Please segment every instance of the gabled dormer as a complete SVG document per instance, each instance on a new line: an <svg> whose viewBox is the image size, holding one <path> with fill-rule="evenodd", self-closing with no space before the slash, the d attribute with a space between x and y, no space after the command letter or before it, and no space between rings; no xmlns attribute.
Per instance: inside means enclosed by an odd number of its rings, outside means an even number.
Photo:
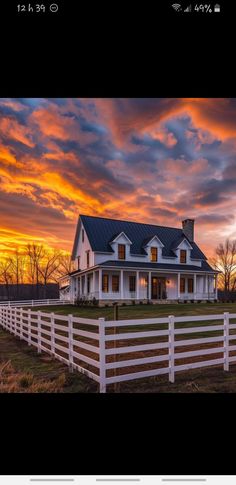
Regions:
<svg viewBox="0 0 236 485"><path fill-rule="evenodd" d="M148 260L152 262L158 262L162 260L162 250L164 246L160 239L155 235L155 236L149 238L144 241L143 247L145 251L148 256Z"/></svg>
<svg viewBox="0 0 236 485"><path fill-rule="evenodd" d="M175 254L177 257L178 263L183 264L190 264L191 262L191 252L193 248L189 241L184 237L182 237L180 241L178 241L173 245L172 250Z"/></svg>
<svg viewBox="0 0 236 485"><path fill-rule="evenodd" d="M122 232L117 235L115 235L113 239L109 243L114 253L114 258L117 260L125 260L130 257L130 247L132 243L128 237L124 232Z"/></svg>

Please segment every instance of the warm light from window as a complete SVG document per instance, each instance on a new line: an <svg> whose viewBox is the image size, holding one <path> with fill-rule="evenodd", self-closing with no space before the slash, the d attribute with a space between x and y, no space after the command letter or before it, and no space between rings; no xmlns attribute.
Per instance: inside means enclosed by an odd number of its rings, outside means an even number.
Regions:
<svg viewBox="0 0 236 485"><path fill-rule="evenodd" d="M145 277L141 277L140 279L140 283L141 287L147 287L147 279Z"/></svg>

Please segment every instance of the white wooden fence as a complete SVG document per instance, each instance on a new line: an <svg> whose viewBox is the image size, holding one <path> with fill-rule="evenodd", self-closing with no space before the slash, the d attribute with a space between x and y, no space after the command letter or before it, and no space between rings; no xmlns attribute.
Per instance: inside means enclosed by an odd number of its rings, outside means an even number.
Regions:
<svg viewBox="0 0 236 485"><path fill-rule="evenodd" d="M73 304L73 302L72 301L57 299L43 299L39 300L23 300L17 301L13 300L5 301L0 301L0 306L22 307L26 306L30 306L34 307L35 306L60 305L69 304Z"/></svg>
<svg viewBox="0 0 236 485"><path fill-rule="evenodd" d="M222 365L225 371L229 371L229 363L236 362L236 355L231 355L236 349L236 345L232 345L231 341L236 339L236 323L230 323L236 319L236 314L229 314L180 317L171 316L164 318L159 318L140 320L107 321L103 318L95 319L80 318L70 315L66 316L20 308L4 307L0 306L0 326L37 348L38 352L45 351L67 364L72 369L77 369L100 384L100 392L106 392L107 385L120 382L160 375L168 374L170 382L174 382L176 372L192 369L218 365ZM161 329L149 329L152 325ZM206 360L204 356L216 356Z"/></svg>

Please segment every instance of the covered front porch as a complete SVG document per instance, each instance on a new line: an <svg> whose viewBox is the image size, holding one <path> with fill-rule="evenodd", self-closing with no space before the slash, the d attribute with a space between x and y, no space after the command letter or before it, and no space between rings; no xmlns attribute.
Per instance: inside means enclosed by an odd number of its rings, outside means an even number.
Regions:
<svg viewBox="0 0 236 485"><path fill-rule="evenodd" d="M109 269L99 268L76 275L72 278L71 291L71 297L74 301L78 298L93 299L99 300L100 303L108 301L112 302L117 301L132 302L133 300L138 301L151 301L156 302L194 300L213 300L217 299L217 274L181 272L178 271L166 272L143 270L115 269Z"/></svg>

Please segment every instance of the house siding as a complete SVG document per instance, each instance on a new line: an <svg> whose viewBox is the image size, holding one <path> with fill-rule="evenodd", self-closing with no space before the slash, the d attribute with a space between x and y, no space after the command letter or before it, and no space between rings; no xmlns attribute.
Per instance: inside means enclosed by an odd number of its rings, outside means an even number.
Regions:
<svg viewBox="0 0 236 485"><path fill-rule="evenodd" d="M90 244L85 230L83 226L83 224L82 223L80 229L79 233L78 242L75 255L75 259L77 259L79 255L80 257L80 269L83 270L87 268L87 252L89 249L90 253L90 267L94 266L95 262L94 257L94 252L93 252ZM84 230L84 243L82 240L82 230Z"/></svg>

